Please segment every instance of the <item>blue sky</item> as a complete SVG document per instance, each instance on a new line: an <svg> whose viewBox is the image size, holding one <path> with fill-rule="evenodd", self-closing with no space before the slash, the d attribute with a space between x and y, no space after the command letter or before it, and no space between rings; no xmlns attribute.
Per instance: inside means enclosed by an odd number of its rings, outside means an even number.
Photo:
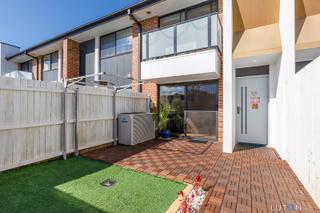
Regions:
<svg viewBox="0 0 320 213"><path fill-rule="evenodd" d="M71 29L108 14L138 2L140 0L1 0L0 13L0 41L16 45L24 49L50 38L65 32Z"/></svg>

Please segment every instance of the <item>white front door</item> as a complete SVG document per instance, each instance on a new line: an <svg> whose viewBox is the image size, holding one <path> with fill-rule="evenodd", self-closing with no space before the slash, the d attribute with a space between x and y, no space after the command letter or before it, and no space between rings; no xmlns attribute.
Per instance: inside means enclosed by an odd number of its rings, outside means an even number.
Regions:
<svg viewBox="0 0 320 213"><path fill-rule="evenodd" d="M269 96L268 91L269 79L267 75L259 75L255 76L237 77L237 93L237 111L236 117L237 121L236 134L236 139L238 143L244 143L261 144L266 145L268 138L268 104Z"/></svg>

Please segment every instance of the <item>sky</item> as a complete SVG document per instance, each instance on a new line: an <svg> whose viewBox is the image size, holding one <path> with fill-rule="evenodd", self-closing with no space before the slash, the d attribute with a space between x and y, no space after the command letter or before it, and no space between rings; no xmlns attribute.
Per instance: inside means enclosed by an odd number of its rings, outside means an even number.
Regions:
<svg viewBox="0 0 320 213"><path fill-rule="evenodd" d="M0 0L0 41L21 47L22 50L48 39L91 21L131 5L140 1L138 0Z"/></svg>

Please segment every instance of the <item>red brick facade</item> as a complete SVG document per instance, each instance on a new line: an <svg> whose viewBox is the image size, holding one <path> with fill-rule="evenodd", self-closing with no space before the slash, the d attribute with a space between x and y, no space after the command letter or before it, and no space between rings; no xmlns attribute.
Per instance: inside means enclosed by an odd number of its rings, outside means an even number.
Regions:
<svg viewBox="0 0 320 213"><path fill-rule="evenodd" d="M221 76L219 80L219 84L218 99L219 99L218 106L218 142L221 143L223 142L223 58L221 55ZM223 22L222 16L223 12L223 0L219 0L218 3L218 9L219 17L221 21L222 24Z"/></svg>
<svg viewBox="0 0 320 213"><path fill-rule="evenodd" d="M34 58L32 60L32 78L33 80L37 80L38 78L38 71L39 73L38 68L38 60Z"/></svg>
<svg viewBox="0 0 320 213"><path fill-rule="evenodd" d="M80 48L79 43L76 42L70 39L67 39L63 40L63 79L68 78L78 77L80 74Z"/></svg>
<svg viewBox="0 0 320 213"><path fill-rule="evenodd" d="M43 62L43 56L39 56L38 59L38 74L37 78L38 80L42 80L42 76Z"/></svg>
<svg viewBox="0 0 320 213"><path fill-rule="evenodd" d="M138 72L139 68L138 53L139 44L138 33L138 28L136 24L134 24L132 28L132 76L134 79L138 79ZM158 92L158 87L156 83L148 83L142 85L142 92L150 95L153 108L157 108ZM142 27L142 31L145 32L155 29L157 29L159 25L159 18L157 17L152 17L141 22ZM133 86L134 91L138 91L138 86L134 84L134 88Z"/></svg>
<svg viewBox="0 0 320 213"><path fill-rule="evenodd" d="M218 82L219 87L218 90L218 142L221 143L223 142L223 70L221 67L221 76Z"/></svg>

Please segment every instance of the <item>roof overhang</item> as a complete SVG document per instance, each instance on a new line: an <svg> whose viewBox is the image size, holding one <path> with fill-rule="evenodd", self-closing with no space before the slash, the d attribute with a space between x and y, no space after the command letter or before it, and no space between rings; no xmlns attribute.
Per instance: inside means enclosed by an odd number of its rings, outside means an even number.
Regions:
<svg viewBox="0 0 320 213"><path fill-rule="evenodd" d="M77 42L83 42L88 40L93 39L97 36L105 35L116 31L122 29L132 26L134 22L129 18L128 13L129 8L132 14L140 21L156 16L160 16L200 3L208 1L206 0L185 0L181 1L171 0L146 0L118 11L86 24L78 27L60 35L29 48L24 51L12 56L8 57L7 60L19 63L20 59L22 59L21 55L25 55L27 53L35 57L49 53L57 50L62 47L62 41L67 38L71 39Z"/></svg>
<svg viewBox="0 0 320 213"><path fill-rule="evenodd" d="M22 63L28 61L32 59L33 58L28 55L27 54L26 52L21 52L19 53L13 57L11 58L7 57L6 59L12 62L17 63Z"/></svg>

